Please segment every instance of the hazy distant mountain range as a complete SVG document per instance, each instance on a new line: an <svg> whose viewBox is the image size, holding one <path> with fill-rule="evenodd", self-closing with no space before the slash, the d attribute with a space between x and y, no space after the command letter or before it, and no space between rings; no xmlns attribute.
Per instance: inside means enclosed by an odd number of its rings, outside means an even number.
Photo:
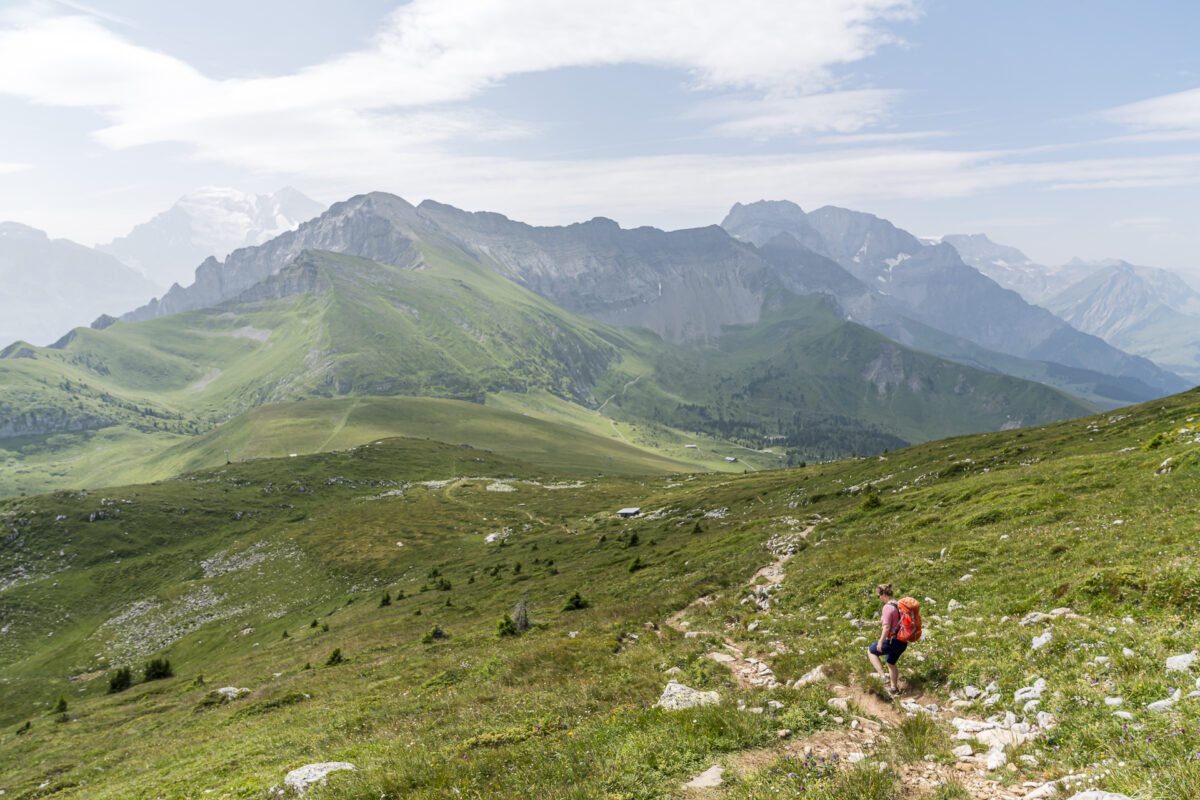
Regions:
<svg viewBox="0 0 1200 800"><path fill-rule="evenodd" d="M118 258L164 289L176 283L187 285L191 283L196 266L210 255L222 259L237 248L260 244L298 226L302 222L320 214L326 208L289 186L271 194L253 195L229 188L206 187L183 196L169 209L136 227L128 234L96 248Z"/></svg>
<svg viewBox="0 0 1200 800"><path fill-rule="evenodd" d="M1077 259L1055 268L1034 263L1017 249L996 244L982 234L945 236L940 240L955 247L965 261L1003 286L1018 292L1030 302L1045 307L1078 330L1098 336L1119 349L1145 357L1195 383L1200 383L1200 295L1176 273L1157 268L1137 266L1118 260L1088 262Z"/></svg>
<svg viewBox="0 0 1200 800"><path fill-rule="evenodd" d="M46 233L16 222L0 222L0 277L6 290L0 295L0 346L19 339L42 345L52 342L74 327L87 324L103 313L119 315L152 299L174 283L191 284L197 264L210 255L223 257L236 248L261 243L322 212L325 208L290 187L268 195L251 195L231 189L209 187L186 195L166 211L108 244L92 248L64 239L50 239Z"/></svg>
<svg viewBox="0 0 1200 800"><path fill-rule="evenodd" d="M0 341L4 344L21 339L37 344L49 344L74 327L87 324L103 313L127 309L156 292L155 284L113 257L65 239L51 239L42 231L15 222L0 222L0 280L4 288L0 295Z"/></svg>

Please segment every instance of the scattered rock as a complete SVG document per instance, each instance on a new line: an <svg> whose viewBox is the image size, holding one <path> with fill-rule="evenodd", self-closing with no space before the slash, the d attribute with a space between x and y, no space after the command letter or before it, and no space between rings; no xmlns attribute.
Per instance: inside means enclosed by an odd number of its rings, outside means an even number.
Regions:
<svg viewBox="0 0 1200 800"><path fill-rule="evenodd" d="M284 780L285 786L291 789L302 798L311 786L325 780L329 773L342 770L356 770L356 766L348 762L321 762L303 766L293 770L287 774Z"/></svg>
<svg viewBox="0 0 1200 800"><path fill-rule="evenodd" d="M698 775L686 784L684 788L702 789L709 788L714 788L721 785L724 768L719 765L715 765Z"/></svg>
<svg viewBox="0 0 1200 800"><path fill-rule="evenodd" d="M837 710L848 712L849 709L848 702L845 698L837 697L827 699L827 705Z"/></svg>
<svg viewBox="0 0 1200 800"><path fill-rule="evenodd" d="M705 692L696 690L674 681L670 681L666 686L656 706L669 710L675 710L720 703L720 697L716 691Z"/></svg>
<svg viewBox="0 0 1200 800"><path fill-rule="evenodd" d="M1040 699L1047 688L1047 684L1044 678L1038 678L1032 686L1017 689L1014 695L1014 702L1023 702Z"/></svg>
<svg viewBox="0 0 1200 800"><path fill-rule="evenodd" d="M1032 649L1036 650L1040 649L1046 645L1052 640L1052 632L1048 630L1041 635L1034 638L1031 643Z"/></svg>
<svg viewBox="0 0 1200 800"><path fill-rule="evenodd" d="M1073 795L1067 800L1132 800L1134 799L1124 794L1108 792L1100 790L1091 790Z"/></svg>
<svg viewBox="0 0 1200 800"><path fill-rule="evenodd" d="M821 665L810 671L793 683L794 688L800 688L811 684L825 682L827 678L824 665Z"/></svg>
<svg viewBox="0 0 1200 800"><path fill-rule="evenodd" d="M1024 796L1025 800L1045 800L1057 796L1058 792L1057 785L1053 782L1044 783L1040 786L1033 789Z"/></svg>
<svg viewBox="0 0 1200 800"><path fill-rule="evenodd" d="M959 759L968 758L974 755L973 748L968 744L963 744L952 749L951 753Z"/></svg>
<svg viewBox="0 0 1200 800"><path fill-rule="evenodd" d="M705 654L705 657L710 659L719 663L727 663L735 661L735 657L729 654L720 652L710 652Z"/></svg>
<svg viewBox="0 0 1200 800"><path fill-rule="evenodd" d="M1116 707L1120 706L1123 702L1123 698L1119 697L1105 697L1103 701L1106 706L1112 707Z"/></svg>
<svg viewBox="0 0 1200 800"><path fill-rule="evenodd" d="M947 609L948 612L953 612L964 607L960 602L955 599L951 599L948 604Z"/></svg>
<svg viewBox="0 0 1200 800"><path fill-rule="evenodd" d="M251 690L247 688L229 687L223 687L214 691L223 697L228 701L236 700L251 693Z"/></svg>
<svg viewBox="0 0 1200 800"><path fill-rule="evenodd" d="M792 734L792 729L781 729L776 732L777 738L783 739L789 738Z"/></svg>
<svg viewBox="0 0 1200 800"><path fill-rule="evenodd" d="M1018 624L1022 626L1030 626L1041 622L1049 618L1049 615L1035 611L1034 610L1022 618Z"/></svg>

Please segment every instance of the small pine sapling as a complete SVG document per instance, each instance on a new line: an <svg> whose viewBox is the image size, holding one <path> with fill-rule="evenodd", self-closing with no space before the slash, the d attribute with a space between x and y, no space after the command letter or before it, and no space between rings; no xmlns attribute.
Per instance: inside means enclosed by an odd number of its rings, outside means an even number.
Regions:
<svg viewBox="0 0 1200 800"><path fill-rule="evenodd" d="M132 685L132 673L130 667L120 667L114 671L109 680L108 694L113 694L118 693L127 689Z"/></svg>
<svg viewBox="0 0 1200 800"><path fill-rule="evenodd" d="M325 663L326 668L339 665L346 661L341 652L340 648L335 648L330 655Z"/></svg>
<svg viewBox="0 0 1200 800"><path fill-rule="evenodd" d="M174 674L171 668L169 660L162 658L155 658L146 663L144 667L143 676L144 683L145 682L173 677Z"/></svg>
<svg viewBox="0 0 1200 800"><path fill-rule="evenodd" d="M568 598L563 608L563 611L581 610L589 607L589 602L583 598L577 589Z"/></svg>
<svg viewBox="0 0 1200 800"><path fill-rule="evenodd" d="M392 599L389 592L385 591L384 595L383 595L379 604L379 607L386 607L392 605Z"/></svg>
<svg viewBox="0 0 1200 800"><path fill-rule="evenodd" d="M497 638L512 637L517 636L521 633L516 624L510 615L506 613L498 622L497 627Z"/></svg>

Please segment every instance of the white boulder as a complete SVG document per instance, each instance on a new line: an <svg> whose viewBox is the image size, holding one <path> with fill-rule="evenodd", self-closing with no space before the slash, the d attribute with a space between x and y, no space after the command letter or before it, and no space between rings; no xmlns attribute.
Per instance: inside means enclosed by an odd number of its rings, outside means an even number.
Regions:
<svg viewBox="0 0 1200 800"><path fill-rule="evenodd" d="M1198 656L1195 650L1190 653L1173 656L1166 659L1166 670L1169 672L1173 671L1184 672L1188 672Z"/></svg>
<svg viewBox="0 0 1200 800"><path fill-rule="evenodd" d="M719 703L721 699L717 691L706 692L693 689L676 681L672 680L665 687L656 706L669 710L676 710Z"/></svg>
<svg viewBox="0 0 1200 800"><path fill-rule="evenodd" d="M303 797L311 786L324 780L331 772L343 770L356 770L356 766L348 762L321 762L303 766L289 772L284 779L285 786L291 789L299 796Z"/></svg>

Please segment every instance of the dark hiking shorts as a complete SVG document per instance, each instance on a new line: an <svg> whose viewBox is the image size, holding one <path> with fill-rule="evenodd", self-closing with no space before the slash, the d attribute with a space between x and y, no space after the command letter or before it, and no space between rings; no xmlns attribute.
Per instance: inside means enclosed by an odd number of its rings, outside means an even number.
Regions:
<svg viewBox="0 0 1200 800"><path fill-rule="evenodd" d="M901 654L906 650L908 643L894 638L885 640L882 650L878 649L878 641L872 643L869 648L870 653L877 656L885 657L888 664L895 665Z"/></svg>

